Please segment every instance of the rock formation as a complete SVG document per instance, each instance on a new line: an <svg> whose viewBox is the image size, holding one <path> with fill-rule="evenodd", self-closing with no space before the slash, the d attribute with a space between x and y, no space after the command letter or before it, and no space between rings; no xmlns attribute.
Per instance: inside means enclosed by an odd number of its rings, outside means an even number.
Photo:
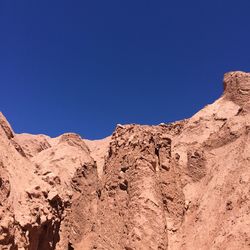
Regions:
<svg viewBox="0 0 250 250"><path fill-rule="evenodd" d="M224 94L216 101L206 107L189 119L155 126L137 125L118 125L111 137L95 141L86 140L73 133L64 134L56 138L43 135L15 134L5 117L0 113L0 249L57 250L90 250L94 249L107 250L135 250L214 249L250 249L250 74L242 72L229 72L224 76Z"/></svg>

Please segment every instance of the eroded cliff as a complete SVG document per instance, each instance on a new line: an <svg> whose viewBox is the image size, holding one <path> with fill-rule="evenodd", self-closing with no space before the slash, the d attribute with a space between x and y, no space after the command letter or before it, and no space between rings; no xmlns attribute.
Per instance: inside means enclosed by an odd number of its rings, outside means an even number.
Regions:
<svg viewBox="0 0 250 250"><path fill-rule="evenodd" d="M229 72L224 76L224 94L216 101L206 107L189 119L155 126L137 125L118 125L111 137L96 141L83 140L79 135L69 133L53 138L43 135L15 134L8 122L1 113L0 118L0 249L58 250L85 249L125 250L144 249L249 249L250 245L250 121L250 74L242 72Z"/></svg>

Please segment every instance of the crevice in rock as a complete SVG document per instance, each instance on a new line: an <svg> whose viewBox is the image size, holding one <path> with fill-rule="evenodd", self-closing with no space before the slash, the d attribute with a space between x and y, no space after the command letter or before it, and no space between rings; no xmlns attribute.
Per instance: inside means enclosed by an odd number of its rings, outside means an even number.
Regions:
<svg viewBox="0 0 250 250"><path fill-rule="evenodd" d="M74 250L74 248L71 242L69 242L68 245L68 250Z"/></svg>

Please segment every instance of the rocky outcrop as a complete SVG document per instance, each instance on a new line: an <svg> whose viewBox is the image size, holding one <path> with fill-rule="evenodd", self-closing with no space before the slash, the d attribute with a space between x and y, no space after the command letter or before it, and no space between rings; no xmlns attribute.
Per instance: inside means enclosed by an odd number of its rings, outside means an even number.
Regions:
<svg viewBox="0 0 250 250"><path fill-rule="evenodd" d="M250 95L250 77L249 73L242 72L238 71L234 72L230 72L224 75L224 98L228 99L244 107L250 103L249 97Z"/></svg>
<svg viewBox="0 0 250 250"><path fill-rule="evenodd" d="M0 249L59 250L102 249L109 250L158 249L250 249L250 209L249 205L250 161L250 74L242 72L229 72L224 76L224 93L217 101L207 106L189 119L167 124L162 123L156 126L136 125L118 125L111 137L96 141L83 140L78 134L69 133L53 138L43 135L15 134L4 116L0 113Z"/></svg>

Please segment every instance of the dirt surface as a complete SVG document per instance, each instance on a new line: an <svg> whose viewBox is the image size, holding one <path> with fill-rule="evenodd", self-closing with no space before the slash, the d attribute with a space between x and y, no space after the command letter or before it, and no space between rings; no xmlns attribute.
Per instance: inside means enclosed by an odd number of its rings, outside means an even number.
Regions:
<svg viewBox="0 0 250 250"><path fill-rule="evenodd" d="M70 133L54 138L44 135L15 134L5 117L0 113L0 249L13 250L21 249L36 250L90 250L94 249L111 250L137 250L212 249L250 249L250 74L242 72L231 72L224 75L224 94L212 104L207 106L189 119L167 124L162 123L156 126L136 125L117 125L113 135L102 140L93 141L82 139L79 135Z"/></svg>

